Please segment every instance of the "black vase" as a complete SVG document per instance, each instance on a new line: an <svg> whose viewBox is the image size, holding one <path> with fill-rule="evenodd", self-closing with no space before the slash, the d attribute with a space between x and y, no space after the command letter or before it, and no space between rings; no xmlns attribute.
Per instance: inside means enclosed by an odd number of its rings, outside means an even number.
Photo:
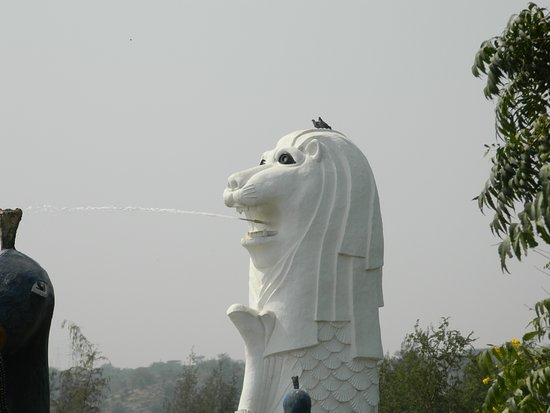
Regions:
<svg viewBox="0 0 550 413"><path fill-rule="evenodd" d="M47 272L34 260L15 249L16 232L23 213L20 209L0 210L0 230L2 244L0 252L0 352L1 356L0 381L0 413L38 413L49 412L48 338L54 306L54 291Z"/></svg>
<svg viewBox="0 0 550 413"><path fill-rule="evenodd" d="M311 413L311 399L307 392L299 388L299 382L297 376L293 376L292 379L293 384L293 388L284 396L283 403L284 413Z"/></svg>

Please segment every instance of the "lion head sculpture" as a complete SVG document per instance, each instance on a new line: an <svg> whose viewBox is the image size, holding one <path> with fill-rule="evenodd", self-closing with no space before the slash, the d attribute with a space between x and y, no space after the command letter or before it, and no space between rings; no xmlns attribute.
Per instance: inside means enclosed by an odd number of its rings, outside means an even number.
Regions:
<svg viewBox="0 0 550 413"><path fill-rule="evenodd" d="M271 312L275 314L275 322L266 340L265 355L317 345L317 321L350 321L353 327L352 351L356 357L381 358L382 354L378 316L378 308L383 305L381 281L383 261L383 236L378 194L373 174L367 160L360 150L340 132L329 130L311 129L291 133L281 138L274 149L264 153L258 166L233 174L224 193L224 200L227 206L235 208L250 220L250 231L242 238L242 245L250 252L249 306L260 312Z"/></svg>

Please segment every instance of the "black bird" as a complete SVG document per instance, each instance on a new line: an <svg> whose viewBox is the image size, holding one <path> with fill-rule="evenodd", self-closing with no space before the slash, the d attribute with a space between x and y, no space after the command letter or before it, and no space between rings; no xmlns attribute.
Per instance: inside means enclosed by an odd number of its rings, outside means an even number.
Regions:
<svg viewBox="0 0 550 413"><path fill-rule="evenodd" d="M320 129L332 129L327 123L323 121L321 117L320 118L319 116L317 121L313 119L312 120L314 127Z"/></svg>

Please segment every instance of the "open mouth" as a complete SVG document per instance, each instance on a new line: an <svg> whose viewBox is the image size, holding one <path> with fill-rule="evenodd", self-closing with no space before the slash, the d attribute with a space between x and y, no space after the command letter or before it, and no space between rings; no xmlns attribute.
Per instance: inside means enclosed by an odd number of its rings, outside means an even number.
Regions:
<svg viewBox="0 0 550 413"><path fill-rule="evenodd" d="M277 235L277 231L273 226L273 218L266 207L257 206L253 207L236 207L238 214L244 214L249 225L249 230L243 239L243 243L264 239Z"/></svg>

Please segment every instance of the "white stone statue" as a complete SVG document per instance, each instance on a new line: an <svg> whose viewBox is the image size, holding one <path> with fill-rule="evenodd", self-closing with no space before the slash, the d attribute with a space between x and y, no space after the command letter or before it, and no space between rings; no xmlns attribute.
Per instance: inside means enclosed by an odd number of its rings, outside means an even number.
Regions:
<svg viewBox="0 0 550 413"><path fill-rule="evenodd" d="M232 305L227 313L244 339L246 359L245 375L238 413L265 413L282 412L282 399L291 386L291 376L299 376L300 386L310 394L313 403L312 412L377 412L379 399L377 362L383 357L381 342L378 309L383 305L382 290L383 236L378 194L373 174L365 157L357 147L340 132L322 129L311 129L291 133L281 138L274 149L263 154L260 165L231 175L223 198L227 206L235 208L251 220L249 231L241 241L251 256L249 279L249 306Z"/></svg>

